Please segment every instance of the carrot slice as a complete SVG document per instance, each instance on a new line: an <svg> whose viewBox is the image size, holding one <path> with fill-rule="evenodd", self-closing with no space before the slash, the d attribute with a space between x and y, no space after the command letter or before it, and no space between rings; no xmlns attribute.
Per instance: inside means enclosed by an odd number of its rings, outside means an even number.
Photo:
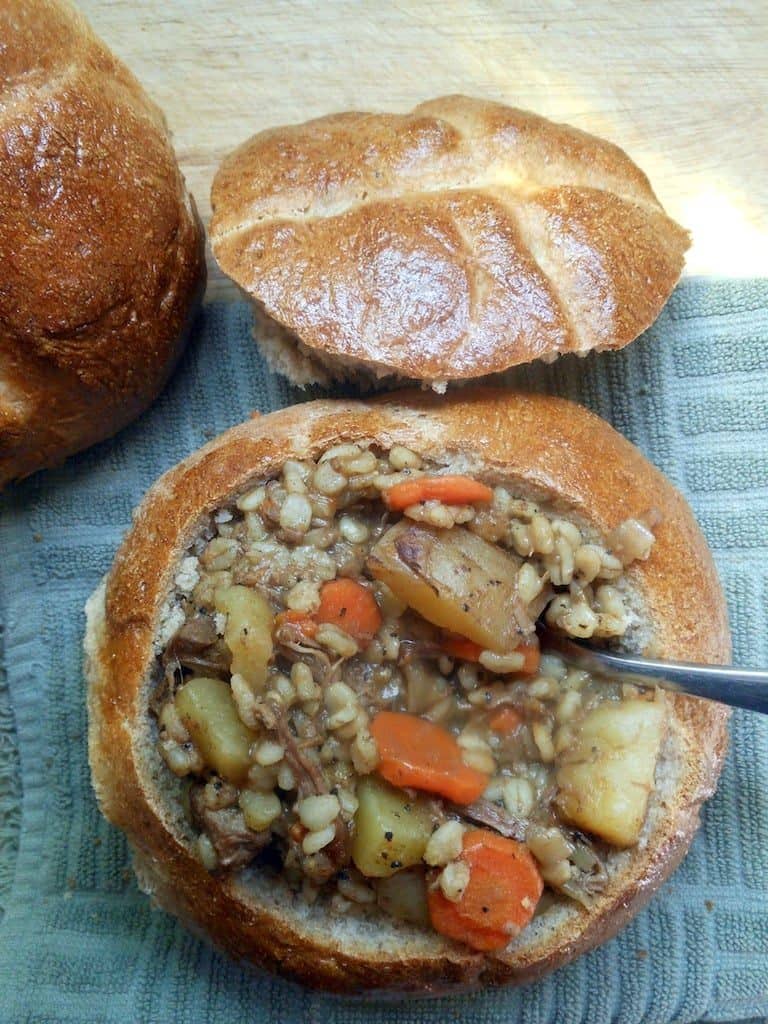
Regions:
<svg viewBox="0 0 768 1024"><path fill-rule="evenodd" d="M289 836L295 843L300 843L309 831L300 821L295 821L290 827L288 831Z"/></svg>
<svg viewBox="0 0 768 1024"><path fill-rule="evenodd" d="M470 882L460 902L460 913L490 928L507 931L521 930L531 919L543 889L543 883L536 861L524 844L484 829L475 829L464 834L462 858L470 865ZM490 906L488 913L482 909L486 906Z"/></svg>
<svg viewBox="0 0 768 1024"><path fill-rule="evenodd" d="M444 475L442 476L427 476L397 483L383 492L383 498L388 508L394 511L401 511L410 506L429 500L438 500L445 504L470 504L476 502L490 502L494 494L489 487L469 477L457 475Z"/></svg>
<svg viewBox="0 0 768 1024"><path fill-rule="evenodd" d="M512 936L504 932L475 926L472 921L462 916L456 903L449 901L440 890L428 890L427 899L428 909L433 927L441 934L481 951L490 951L504 948L511 940Z"/></svg>
<svg viewBox="0 0 768 1024"><path fill-rule="evenodd" d="M469 639L456 634L447 633L442 636L440 642L446 654L450 657L473 662L478 662L483 649L482 646ZM524 655L524 663L519 673L525 675L533 675L538 671L540 662L540 650L538 638L534 635L516 647L515 652Z"/></svg>
<svg viewBox="0 0 768 1024"><path fill-rule="evenodd" d="M518 727L522 722L522 716L513 708L508 706L501 708L492 715L489 721L489 726L492 731L501 735L511 735Z"/></svg>
<svg viewBox="0 0 768 1024"><path fill-rule="evenodd" d="M478 662L483 647L475 642L465 637L451 633L443 636L441 644L445 652L449 657L461 660L473 662Z"/></svg>
<svg viewBox="0 0 768 1024"><path fill-rule="evenodd" d="M519 653L523 654L525 659L523 666L520 670L520 674L533 675L538 672L540 663L540 647L538 637L534 635L529 639L519 645L515 650Z"/></svg>
<svg viewBox="0 0 768 1024"><path fill-rule="evenodd" d="M408 713L381 711L372 719L370 731L376 742L380 759L377 772L389 782L400 787L410 787L438 794L458 804L469 804L480 796L488 784L489 776L463 764L460 747L452 735L438 725Z"/></svg>
<svg viewBox="0 0 768 1024"><path fill-rule="evenodd" d="M461 858L470 868L469 882L460 900L452 904L438 889L428 893L428 904L432 924L438 932L482 950L503 948L530 922L543 889L543 882L535 861L525 845L480 828L464 834Z"/></svg>
<svg viewBox="0 0 768 1024"><path fill-rule="evenodd" d="M320 595L320 607L313 617L317 623L334 624L360 643L368 643L377 632L382 622L382 616L372 591L354 580L347 578L339 578L323 585Z"/></svg>
<svg viewBox="0 0 768 1024"><path fill-rule="evenodd" d="M314 637L317 630L317 624L312 617L305 613L292 610L286 610L279 613L275 616L275 632L284 624L295 625L300 633L310 638Z"/></svg>

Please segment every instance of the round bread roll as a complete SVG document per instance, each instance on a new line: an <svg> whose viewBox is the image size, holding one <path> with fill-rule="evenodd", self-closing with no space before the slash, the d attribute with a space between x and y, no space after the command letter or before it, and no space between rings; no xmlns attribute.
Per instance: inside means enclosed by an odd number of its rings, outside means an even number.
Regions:
<svg viewBox="0 0 768 1024"><path fill-rule="evenodd" d="M204 285L203 232L175 159L163 117L132 75L95 36L81 14L68 3L55 0L11 0L0 9L3 56L0 72L0 266L0 485L63 461L67 456L114 433L144 410L160 391L179 356Z"/></svg>
<svg viewBox="0 0 768 1024"><path fill-rule="evenodd" d="M565 963L615 934L646 902L684 856L698 825L702 801L714 791L727 743L727 710L720 705L679 695L669 696L667 730L639 843L607 857L607 884L589 909L564 898L554 899L506 949L482 953L430 931L380 914L330 915L327 902L307 903L278 878L252 865L228 875L210 874L199 859L181 801L179 783L160 758L150 703L158 677L158 656L168 635L167 619L181 581L180 562L210 516L280 471L286 460L317 456L332 446L360 440L386 452L399 445L453 472L471 473L587 524L603 539L620 522L646 512L650 500L662 515L650 557L629 567L627 593L635 621L623 643L655 656L703 662L727 662L731 648L725 605L709 551L684 499L642 455L603 421L578 406L558 398L487 391L439 400L430 395L401 393L378 402L321 401L258 417L223 434L165 475L145 497L107 578L87 605L86 670L89 683L90 759L95 790L103 813L129 836L140 885L154 900L235 957L338 993L383 990L432 992L531 979Z"/></svg>
<svg viewBox="0 0 768 1024"><path fill-rule="evenodd" d="M211 246L221 267L284 331L262 324L255 333L273 367L300 385L350 379L366 384L388 376L424 381L441 391L449 381L466 381L536 359L551 360L564 353L621 348L654 322L681 273L689 234L667 216L642 172L621 149L594 136L525 111L482 100L453 95L423 103L407 114L342 113L258 133L224 160L212 185Z"/></svg>

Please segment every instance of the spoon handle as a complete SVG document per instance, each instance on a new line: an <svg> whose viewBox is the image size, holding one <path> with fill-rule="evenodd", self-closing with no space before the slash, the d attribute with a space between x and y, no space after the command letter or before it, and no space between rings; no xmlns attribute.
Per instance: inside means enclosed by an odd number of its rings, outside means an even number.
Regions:
<svg viewBox="0 0 768 1024"><path fill-rule="evenodd" d="M641 687L657 687L718 701L725 704L768 714L768 671L655 660L644 658L637 655L592 649L547 631L544 641L545 645L561 654L568 662L593 673L606 674Z"/></svg>

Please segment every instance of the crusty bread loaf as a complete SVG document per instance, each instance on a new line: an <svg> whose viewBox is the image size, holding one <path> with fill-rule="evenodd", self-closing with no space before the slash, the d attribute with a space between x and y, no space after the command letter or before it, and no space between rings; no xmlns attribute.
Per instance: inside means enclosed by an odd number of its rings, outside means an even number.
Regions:
<svg viewBox="0 0 768 1024"><path fill-rule="evenodd" d="M211 241L219 265L286 331L279 344L271 334L264 349L274 366L298 383L394 376L430 382L440 390L446 382L471 379L535 359L625 346L654 321L680 275L689 235L665 214L644 175L619 147L565 125L497 103L455 96L423 103L407 115L344 113L257 134L224 160L213 183Z"/></svg>
<svg viewBox="0 0 768 1024"><path fill-rule="evenodd" d="M146 496L107 579L89 601L85 664L89 681L90 758L96 794L104 814L130 836L140 883L153 898L239 958L335 991L410 990L428 992L532 978L567 961L612 935L643 905L684 854L697 827L701 802L714 790L726 744L727 711L719 705L681 696L669 697L670 726L639 846L609 857L610 882L591 911L562 900L545 911L502 953L485 955L387 917L331 916L323 902L309 906L275 881L250 870L228 879L207 874L192 850L193 836L181 810L177 783L159 758L148 708L159 632L174 596L174 579L180 558L206 515L252 487L256 479L276 473L287 458L313 457L337 442L374 438L385 448L399 443L457 471L476 472L587 523L604 536L621 520L647 512L650 500L663 516L650 559L627 570L636 624L630 644L658 656L706 662L728 661L730 645L725 605L708 549L682 496L627 441L587 410L560 399L485 391L445 397L403 393L372 403L329 401L302 405L253 420L225 433L166 474Z"/></svg>
<svg viewBox="0 0 768 1024"><path fill-rule="evenodd" d="M203 233L177 165L162 115L127 69L111 55L73 6L57 0L11 0L0 5L0 292L0 485L62 461L66 456L113 433L141 412L157 394L180 354L204 280Z"/></svg>

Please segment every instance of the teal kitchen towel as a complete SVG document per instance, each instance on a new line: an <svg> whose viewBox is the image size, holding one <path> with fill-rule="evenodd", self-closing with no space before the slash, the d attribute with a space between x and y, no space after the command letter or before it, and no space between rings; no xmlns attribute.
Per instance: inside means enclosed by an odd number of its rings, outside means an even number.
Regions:
<svg viewBox="0 0 768 1024"><path fill-rule="evenodd" d="M250 338L251 317L248 306L215 304L204 309L191 350L164 395L138 423L53 472L38 475L0 497L0 617L3 624L0 703L0 1024L105 1024L217 1022L322 1022L326 1024L492 1024L588 1024L743 1020L768 1015L768 721L745 713L733 716L731 749L722 779L688 859L647 909L615 940L548 978L520 990L498 990L444 1000L364 1003L325 996L239 968L151 906L132 881L125 841L100 816L89 784L81 646L84 602L110 564L133 508L158 475L219 431L245 418L253 408L265 411L304 398L268 372ZM714 550L730 606L737 662L768 666L768 282L686 280L681 284L654 327L623 352L524 368L511 376L523 387L555 392L584 402L630 437L687 495Z"/></svg>

